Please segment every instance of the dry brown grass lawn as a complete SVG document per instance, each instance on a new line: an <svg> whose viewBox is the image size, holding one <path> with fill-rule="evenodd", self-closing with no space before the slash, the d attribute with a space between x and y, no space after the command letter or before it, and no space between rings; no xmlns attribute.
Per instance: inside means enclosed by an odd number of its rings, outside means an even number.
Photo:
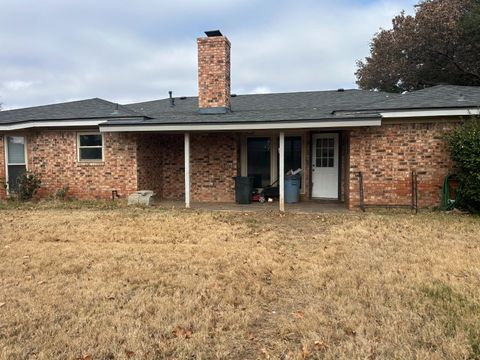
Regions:
<svg viewBox="0 0 480 360"><path fill-rule="evenodd" d="M31 209L5 209L0 212L0 357L6 359L297 359L305 358L392 359L478 359L480 355L480 219L468 216L433 214L353 214L320 216L308 215L246 214L128 209L60 209L35 207Z"/></svg>

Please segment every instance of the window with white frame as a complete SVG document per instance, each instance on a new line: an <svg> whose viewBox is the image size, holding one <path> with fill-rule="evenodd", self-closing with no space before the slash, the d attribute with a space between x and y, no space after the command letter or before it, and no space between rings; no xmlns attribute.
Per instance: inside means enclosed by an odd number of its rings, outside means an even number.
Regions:
<svg viewBox="0 0 480 360"><path fill-rule="evenodd" d="M78 158L79 161L103 161L104 156L103 151L103 135L100 133L78 133L77 144L78 150L77 148Z"/></svg>
<svg viewBox="0 0 480 360"><path fill-rule="evenodd" d="M6 169L7 181L8 189L9 193L17 193L19 184L19 180L24 173L27 169L26 148L26 140L24 136L6 136Z"/></svg>

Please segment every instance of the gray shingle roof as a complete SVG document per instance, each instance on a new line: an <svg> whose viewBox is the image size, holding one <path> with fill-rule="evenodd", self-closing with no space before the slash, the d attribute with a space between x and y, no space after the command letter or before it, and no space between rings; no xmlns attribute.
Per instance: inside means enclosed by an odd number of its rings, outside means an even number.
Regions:
<svg viewBox="0 0 480 360"><path fill-rule="evenodd" d="M363 105L356 108L348 107L335 109L337 114L343 111L361 110L365 110L369 111L374 110L396 110L419 109L461 108L472 107L480 107L480 87L447 85L439 85L432 87L403 94L393 97L387 100Z"/></svg>
<svg viewBox="0 0 480 360"><path fill-rule="evenodd" d="M2 111L0 111L0 124L10 124L30 121L53 120L61 120L74 119L79 120L84 119L130 117L143 117L143 116L126 107L120 105L117 110L117 104L98 98L76 101L48 105Z"/></svg>
<svg viewBox="0 0 480 360"><path fill-rule="evenodd" d="M363 117L377 116L383 110L390 110L480 107L480 87L446 86L434 87L401 95L389 93L359 90L302 92L232 96L232 113L202 115L198 111L198 97L175 98L175 106L171 106L169 98L125 105L120 105L98 98L41 106L5 111L0 111L0 123L5 125L31 121L81 119L107 119L109 124L172 124L274 122L281 121L314 120L350 118L357 112L361 112Z"/></svg>
<svg viewBox="0 0 480 360"><path fill-rule="evenodd" d="M337 118L331 113L338 108L354 108L400 96L396 94L359 90L336 91L324 91L244 95L231 97L232 112L225 114L199 114L198 109L198 97L175 98L175 106L170 106L170 99L165 99L125 105L126 107L151 118L141 122L145 124L174 124L197 123L226 123L287 121L325 119ZM108 124L118 124L117 120Z"/></svg>

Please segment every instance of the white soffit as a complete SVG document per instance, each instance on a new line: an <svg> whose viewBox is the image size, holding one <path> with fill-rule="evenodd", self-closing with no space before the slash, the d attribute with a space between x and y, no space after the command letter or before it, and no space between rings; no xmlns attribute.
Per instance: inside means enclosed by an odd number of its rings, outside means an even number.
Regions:
<svg viewBox="0 0 480 360"><path fill-rule="evenodd" d="M200 124L196 125L188 124L161 124L139 125L110 125L106 124L100 126L100 132L135 132L174 131L217 131L240 130L262 130L285 129L306 129L329 128L333 128L367 126L381 126L381 119L365 119L363 120L346 120L310 122L283 122L261 123L254 123L218 124Z"/></svg>
<svg viewBox="0 0 480 360"><path fill-rule="evenodd" d="M464 108L462 109L448 109L426 110L412 110L398 111L380 112L381 116L385 119L390 118L423 117L428 117L451 116L469 116L480 115L480 108Z"/></svg>
<svg viewBox="0 0 480 360"><path fill-rule="evenodd" d="M6 124L0 125L0 131L6 131L19 130L33 128L58 127L76 127L97 126L106 120L62 120L60 121L32 121L21 123Z"/></svg>

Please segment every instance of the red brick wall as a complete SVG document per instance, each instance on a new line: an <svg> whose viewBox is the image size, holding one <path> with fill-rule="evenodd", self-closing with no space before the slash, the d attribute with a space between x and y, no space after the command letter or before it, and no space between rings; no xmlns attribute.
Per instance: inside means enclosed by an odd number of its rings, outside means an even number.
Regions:
<svg viewBox="0 0 480 360"><path fill-rule="evenodd" d="M220 107L230 108L230 43L226 37L205 37L197 39L198 51L198 76L199 98L199 108Z"/></svg>
<svg viewBox="0 0 480 360"><path fill-rule="evenodd" d="M236 135L227 133L203 134L191 134L191 191L192 201L207 201L230 202L234 202L234 182L233 178L237 175L238 160L237 156L238 152L238 139Z"/></svg>
<svg viewBox="0 0 480 360"><path fill-rule="evenodd" d="M137 189L136 162L136 155L135 151L136 141L134 135L114 133L105 134L105 162L99 163L82 163L77 161L76 132L71 130L43 130L27 132L27 152L29 169L40 174L42 181L42 186L38 196L42 197L55 195L56 191L67 185L69 189L68 195L77 198L85 199L110 198L112 189L116 189L121 197L124 198Z"/></svg>
<svg viewBox="0 0 480 360"><path fill-rule="evenodd" d="M139 134L137 138L137 183L138 190L152 190L159 196L161 196L163 181L163 177L162 158L164 150L164 145L162 141L162 138L155 134Z"/></svg>
<svg viewBox="0 0 480 360"><path fill-rule="evenodd" d="M339 148L340 160L339 158L340 174L340 201L344 202L348 202L348 178L349 170L348 166L349 160L348 155L349 143L348 132L342 131L339 135L340 146Z"/></svg>
<svg viewBox="0 0 480 360"><path fill-rule="evenodd" d="M116 189L123 199L136 190L154 190L160 199L184 200L184 134L167 135L153 134L132 134L110 133L105 134L105 163L82 163L77 161L76 131L68 130L41 130L26 132L29 169L39 173L42 179L42 187L39 193L40 197L54 196L57 190L69 185L69 196L82 199L110 198L112 189ZM238 145L236 136L228 133L191 134L191 193L192 201L212 201L227 202L234 201L234 182L232 178L237 175L238 157ZM5 169L2 137L0 141L0 178L4 178ZM4 198L5 194L0 187L0 196Z"/></svg>
<svg viewBox="0 0 480 360"><path fill-rule="evenodd" d="M138 160L139 189L148 190L153 190L156 192L158 199L173 200L184 200L184 134L169 135L157 134L140 134L138 140L137 156Z"/></svg>
<svg viewBox="0 0 480 360"><path fill-rule="evenodd" d="M234 201L234 183L233 178L237 173L238 160L237 149L237 136L226 133L206 134L198 134L192 133L190 137L191 169L191 201L207 201L230 202ZM137 152L138 162L138 176L139 188L153 190L157 193L158 198L168 200L184 200L184 134L169 135L153 134L152 135L139 135ZM156 169L151 169L153 163Z"/></svg>
<svg viewBox="0 0 480 360"><path fill-rule="evenodd" d="M179 134L177 135L162 135L163 150L162 151L162 168L163 184L161 198L165 199L180 200L184 200L184 177L185 179L184 170L184 134Z"/></svg>
<svg viewBox="0 0 480 360"><path fill-rule="evenodd" d="M419 206L424 207L438 205L440 200L440 193L444 178L453 168L443 136L450 129L457 123L453 120L447 121L437 119L429 121L406 121L399 123L390 123L385 121L381 127L362 128L354 129L350 132L350 163L349 208L359 207L359 186L357 172L362 171L364 179L364 195L366 204L390 204L395 205L411 203L411 172L416 171L418 175L418 194Z"/></svg>

